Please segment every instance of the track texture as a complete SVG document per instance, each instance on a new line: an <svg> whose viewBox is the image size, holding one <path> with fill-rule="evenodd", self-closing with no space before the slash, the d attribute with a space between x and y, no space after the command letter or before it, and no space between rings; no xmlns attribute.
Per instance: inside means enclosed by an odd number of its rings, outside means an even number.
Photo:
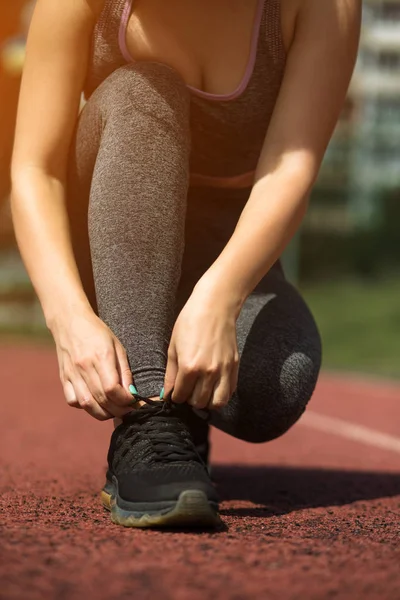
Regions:
<svg viewBox="0 0 400 600"><path fill-rule="evenodd" d="M2 386L0 409L0 600L39 600L112 599L203 600L207 598L238 600L254 598L287 600L340 599L396 600L400 598L400 449L396 450L396 440L400 441L400 387L323 376L309 410L328 418L329 427L345 421L390 437L359 441L345 432L327 432L304 418L284 437L267 445L251 446L214 432L213 472L224 501L221 508L225 528L217 533L171 532L126 530L112 525L108 514L101 508L98 493L103 481L111 423L99 424L85 414L67 407L62 399L54 351L45 348L7 346L0 349L0 374Z"/></svg>

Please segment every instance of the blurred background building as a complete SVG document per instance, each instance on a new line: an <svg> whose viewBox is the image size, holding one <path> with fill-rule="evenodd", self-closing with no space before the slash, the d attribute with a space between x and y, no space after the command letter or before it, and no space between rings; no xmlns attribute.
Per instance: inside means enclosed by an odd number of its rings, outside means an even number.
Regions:
<svg viewBox="0 0 400 600"><path fill-rule="evenodd" d="M313 200L304 228L305 245L300 259L302 276L327 270L328 277L332 276L332 269L364 275L398 266L400 262L400 245L395 222L400 219L399 201L400 177L400 0L364 0L363 24L358 61L342 116L327 152L322 170L313 195ZM314 263L315 244L325 247L325 261Z"/></svg>
<svg viewBox="0 0 400 600"><path fill-rule="evenodd" d="M303 227L285 255L287 273L300 286L317 318L325 342L325 368L353 370L400 378L400 236L398 231L400 220L400 0L363 0L363 24L358 61L343 112L328 150L312 196L310 208ZM15 0L11 3L3 2L0 8L0 120L0 335L46 336L40 309L31 288L15 247L9 212L9 167L20 77L24 54L24 41L34 1Z"/></svg>
<svg viewBox="0 0 400 600"><path fill-rule="evenodd" d="M400 182L399 158L400 154L400 0L387 0L383 2L369 0L365 2L364 15L364 26L361 41L360 54L350 93L353 104L359 114L358 123L353 135L353 150L351 158L351 190L353 194L349 203L355 219L368 225L380 216L382 206L380 200L381 192L390 192L399 188Z"/></svg>

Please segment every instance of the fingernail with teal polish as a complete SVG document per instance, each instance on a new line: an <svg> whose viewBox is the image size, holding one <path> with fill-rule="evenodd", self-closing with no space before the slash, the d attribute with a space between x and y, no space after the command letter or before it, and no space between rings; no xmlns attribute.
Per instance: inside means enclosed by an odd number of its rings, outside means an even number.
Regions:
<svg viewBox="0 0 400 600"><path fill-rule="evenodd" d="M136 388L132 383L130 386L129 384L129 390L132 395L138 395L138 392Z"/></svg>
<svg viewBox="0 0 400 600"><path fill-rule="evenodd" d="M160 392L160 400L164 399L164 387L163 387Z"/></svg>

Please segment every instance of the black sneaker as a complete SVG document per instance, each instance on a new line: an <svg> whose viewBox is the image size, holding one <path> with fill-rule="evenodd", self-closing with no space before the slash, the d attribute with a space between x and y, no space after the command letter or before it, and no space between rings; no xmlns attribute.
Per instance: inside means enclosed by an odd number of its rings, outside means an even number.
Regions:
<svg viewBox="0 0 400 600"><path fill-rule="evenodd" d="M202 410L196 410L192 409L185 411L185 422L190 432L192 440L195 446L197 452L210 473L209 459L210 451L209 433L210 427L209 422L209 412Z"/></svg>
<svg viewBox="0 0 400 600"><path fill-rule="evenodd" d="M145 401L145 405L125 416L122 423L113 431L108 456L107 480L101 495L103 504L111 513L111 518L114 523L128 527L169 527L200 526L205 527L216 526L220 524L218 513L218 496L208 474L206 466L197 452L187 423L191 418L192 408L186 404L177 405L168 400L161 402L140 398Z"/></svg>

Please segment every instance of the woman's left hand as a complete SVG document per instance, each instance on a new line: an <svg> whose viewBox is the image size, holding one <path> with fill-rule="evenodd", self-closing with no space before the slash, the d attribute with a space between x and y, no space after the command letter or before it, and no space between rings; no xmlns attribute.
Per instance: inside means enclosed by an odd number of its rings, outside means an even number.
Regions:
<svg viewBox="0 0 400 600"><path fill-rule="evenodd" d="M187 402L192 406L199 409L218 409L226 405L236 388L238 375L239 358L236 335L236 314L222 301L206 291L196 288L179 315L174 327L168 352L168 361L165 379L165 390L166 396L173 389L172 400L177 403Z"/></svg>

